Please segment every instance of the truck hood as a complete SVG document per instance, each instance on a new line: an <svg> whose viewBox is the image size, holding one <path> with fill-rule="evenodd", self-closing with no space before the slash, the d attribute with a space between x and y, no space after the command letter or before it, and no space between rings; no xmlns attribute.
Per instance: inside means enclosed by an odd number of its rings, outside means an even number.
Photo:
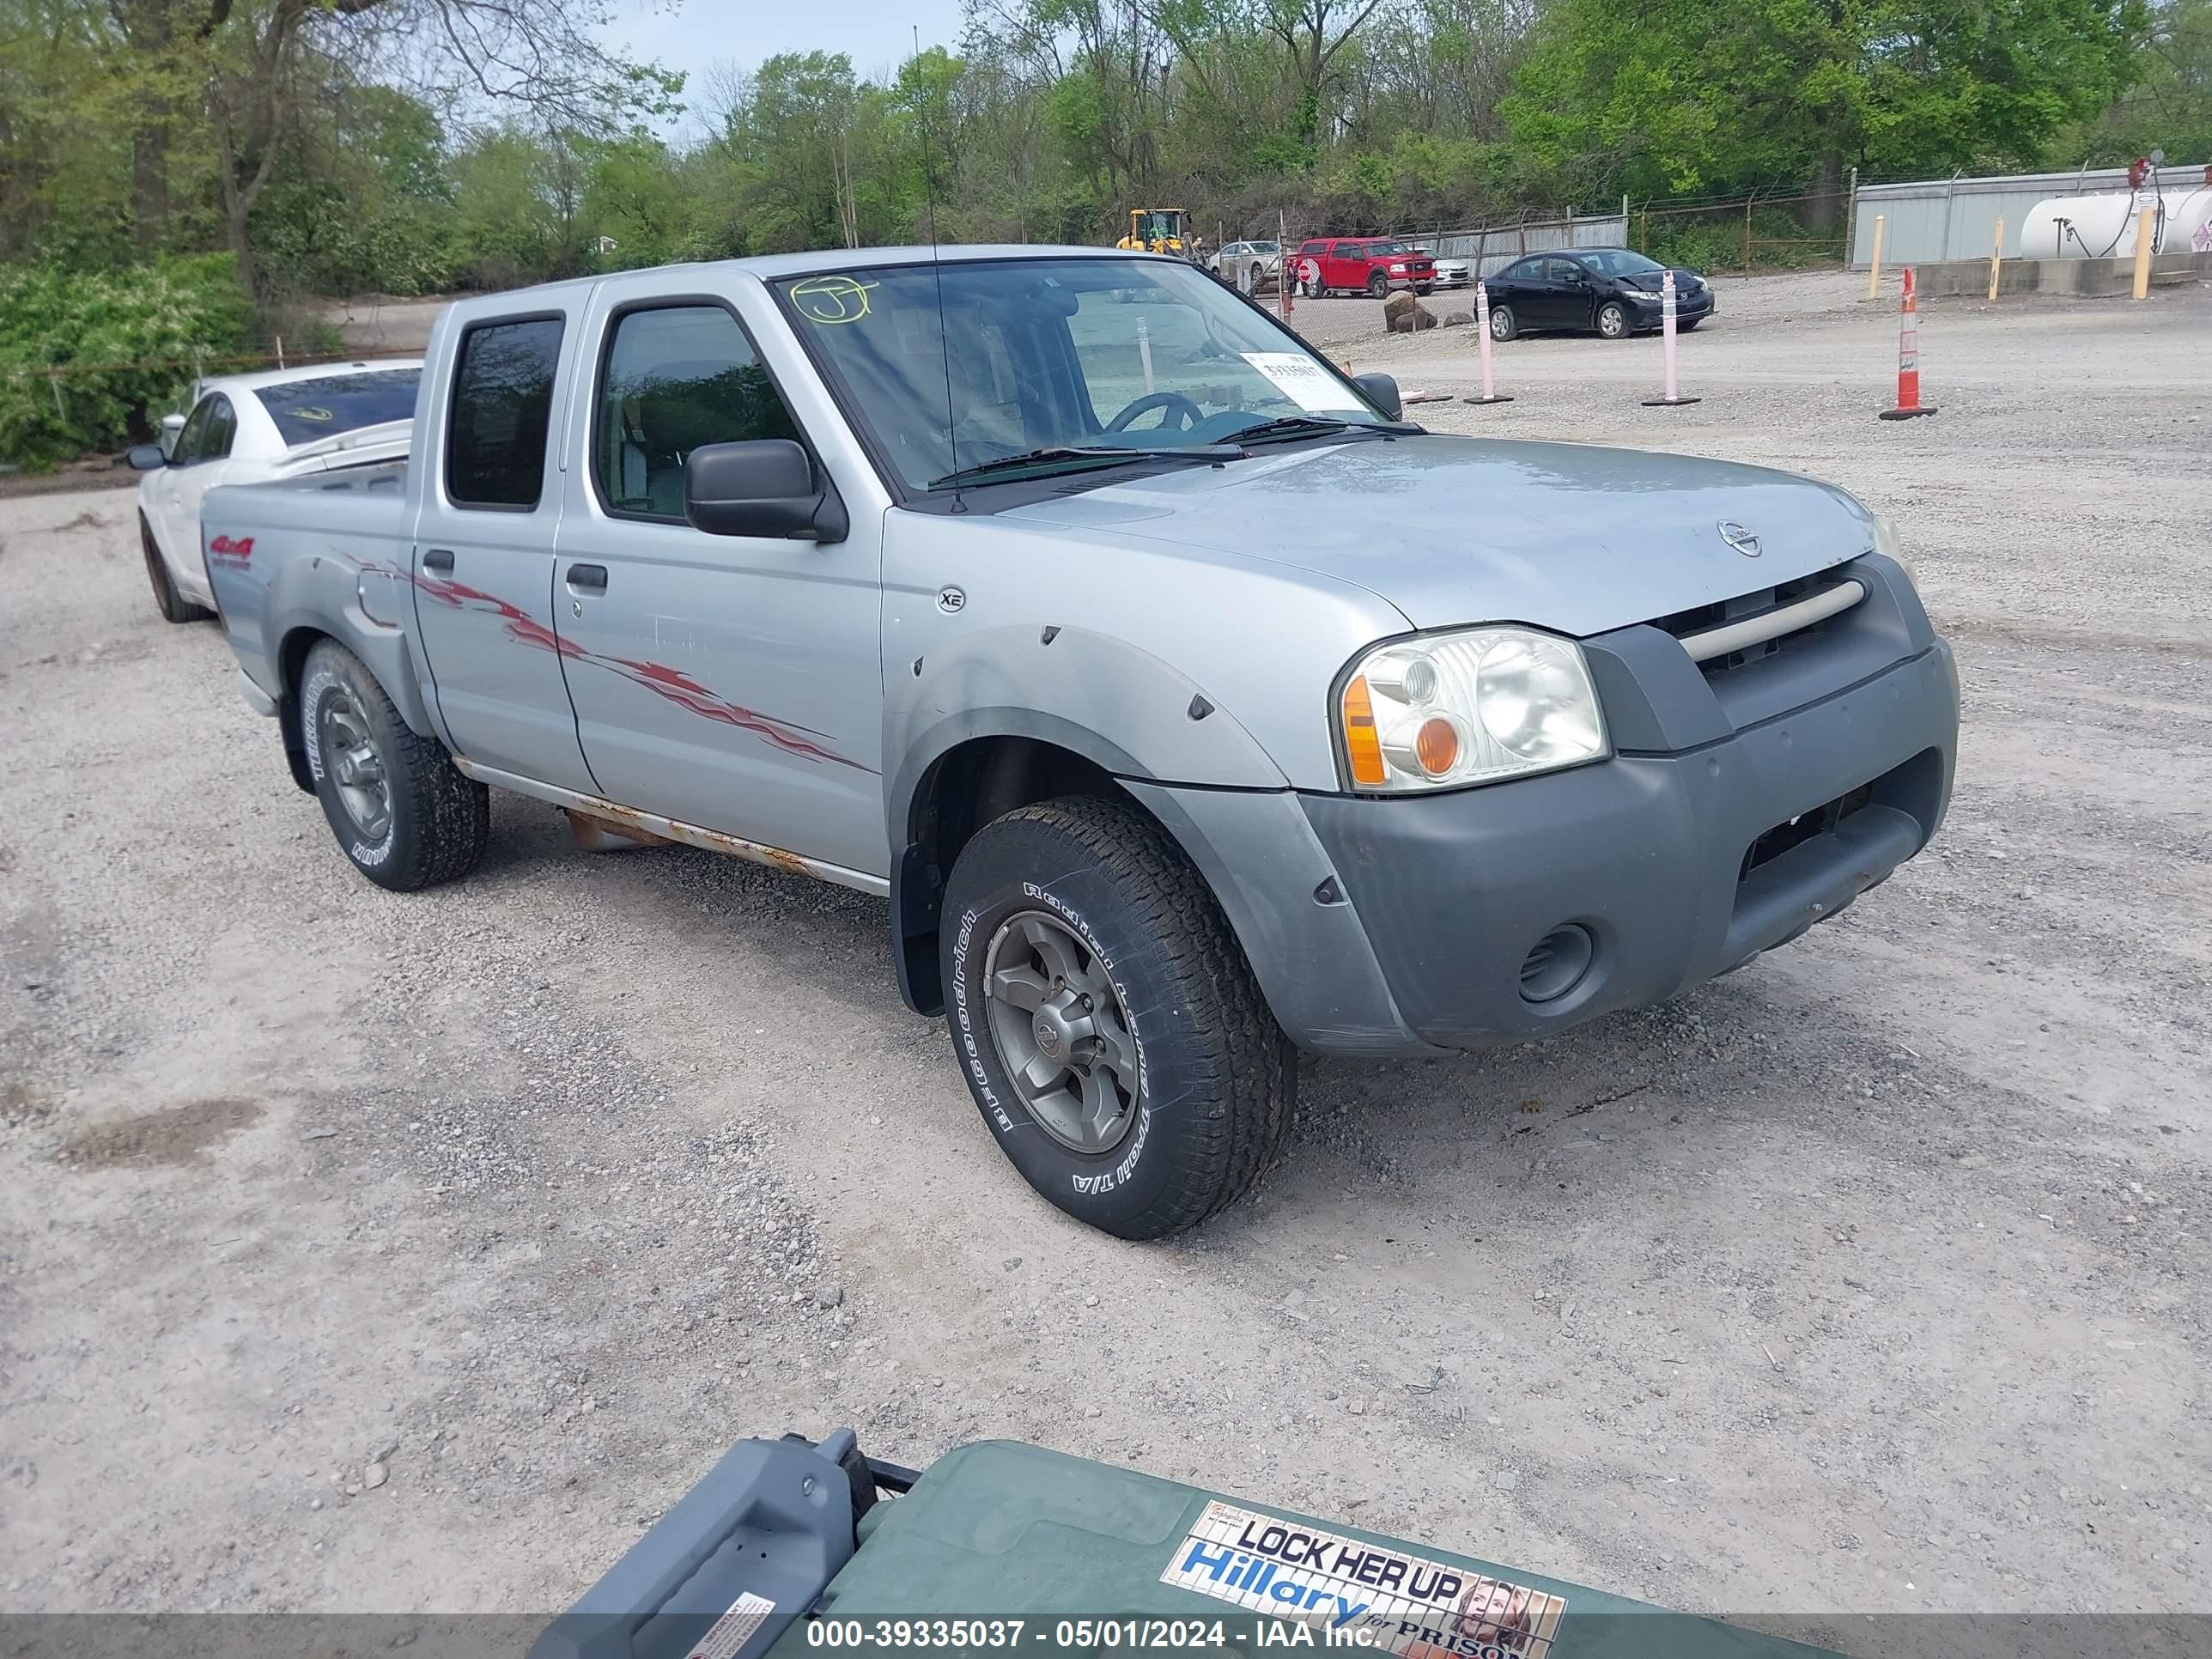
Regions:
<svg viewBox="0 0 2212 1659"><path fill-rule="evenodd" d="M1385 443L1371 439L1258 455L1219 469L1182 469L1011 509L1006 518L1259 557L1353 584L1382 597L1418 629L1483 622L1521 622L1580 637L1770 587L1865 553L1875 544L1868 511L1839 489L1779 471L1697 458L1554 442L1470 439L1434 434ZM1755 535L1758 556L1748 556L1722 538L1723 522Z"/></svg>

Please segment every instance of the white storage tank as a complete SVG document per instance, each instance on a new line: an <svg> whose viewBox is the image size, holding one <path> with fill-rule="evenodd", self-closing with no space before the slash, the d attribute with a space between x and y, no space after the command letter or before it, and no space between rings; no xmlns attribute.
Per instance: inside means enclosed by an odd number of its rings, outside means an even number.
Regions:
<svg viewBox="0 0 2212 1659"><path fill-rule="evenodd" d="M2194 189L2179 198L2178 204L2169 193L2168 221L2163 242L2166 252L2212 252L2212 183Z"/></svg>
<svg viewBox="0 0 2212 1659"><path fill-rule="evenodd" d="M2021 229L2020 255L2028 258L2132 258L2135 248L2137 214L2145 208L2154 209L2154 252L2188 249L2195 230L2212 216L2212 189L2200 187L2193 191L2168 191L2161 196L2148 191L2059 197L2040 200L2027 215Z"/></svg>

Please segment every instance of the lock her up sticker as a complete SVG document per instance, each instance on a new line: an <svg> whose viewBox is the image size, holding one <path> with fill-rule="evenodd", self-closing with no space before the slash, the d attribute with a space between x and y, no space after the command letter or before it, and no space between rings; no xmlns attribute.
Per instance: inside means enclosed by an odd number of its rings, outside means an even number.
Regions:
<svg viewBox="0 0 2212 1659"><path fill-rule="evenodd" d="M1547 1659L1566 1604L1563 1596L1469 1572L1462 1568L1215 1500L1172 1552L1161 1582L1232 1603L1255 1614L1303 1622L1339 1644L1380 1648L1408 1659Z"/></svg>

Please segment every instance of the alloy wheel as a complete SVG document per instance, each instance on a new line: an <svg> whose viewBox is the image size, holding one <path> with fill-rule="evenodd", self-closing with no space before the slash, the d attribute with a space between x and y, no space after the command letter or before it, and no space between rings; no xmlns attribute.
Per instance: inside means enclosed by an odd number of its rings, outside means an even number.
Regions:
<svg viewBox="0 0 2212 1659"><path fill-rule="evenodd" d="M988 1024L1001 1061L1034 1121L1056 1140L1079 1154L1110 1152L1127 1136L1135 1118L1139 1088L1138 1049L1120 999L1098 957L1058 918L1040 911L1021 911L1002 924L991 939L983 969Z"/></svg>
<svg viewBox="0 0 2212 1659"><path fill-rule="evenodd" d="M350 692L342 686L332 689L324 700L319 715L320 748L345 811L362 837L373 844L382 840L391 823L391 788L383 760L377 750L367 720Z"/></svg>

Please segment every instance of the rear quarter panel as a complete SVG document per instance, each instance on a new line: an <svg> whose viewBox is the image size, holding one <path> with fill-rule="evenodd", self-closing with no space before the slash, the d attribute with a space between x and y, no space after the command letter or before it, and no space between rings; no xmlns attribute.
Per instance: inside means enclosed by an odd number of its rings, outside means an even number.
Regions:
<svg viewBox="0 0 2212 1659"><path fill-rule="evenodd" d="M203 548L226 637L244 672L264 690L281 701L287 696L286 650L307 632L336 638L362 659L394 701L411 729L436 736L411 635L411 528L404 488L406 462L399 461L265 483L222 487L209 493L202 515Z"/></svg>

